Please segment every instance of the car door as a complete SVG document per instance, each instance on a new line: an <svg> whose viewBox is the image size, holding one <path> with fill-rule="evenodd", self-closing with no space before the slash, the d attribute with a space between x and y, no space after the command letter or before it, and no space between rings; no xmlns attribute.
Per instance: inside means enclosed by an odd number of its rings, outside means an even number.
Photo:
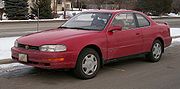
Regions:
<svg viewBox="0 0 180 89"><path fill-rule="evenodd" d="M139 29L143 30L142 31L143 39L143 47L142 45L144 52L146 52L150 51L152 45L151 45L154 40L154 37L156 37L156 31L152 29L154 29L155 28L151 27L151 23L150 22L146 17L141 14L137 13L135 13L135 15L137 19Z"/></svg>
<svg viewBox="0 0 180 89"><path fill-rule="evenodd" d="M142 37L142 33L141 29L139 29L138 30L137 25L134 14L130 13L123 13L116 15L113 20L110 27L109 28L109 29L114 26L121 26L122 28L122 30L120 31L115 31L111 32L109 31L107 32L108 44L108 57L109 59L122 57L125 56L141 53L142 51L142 46L143 42Z"/></svg>

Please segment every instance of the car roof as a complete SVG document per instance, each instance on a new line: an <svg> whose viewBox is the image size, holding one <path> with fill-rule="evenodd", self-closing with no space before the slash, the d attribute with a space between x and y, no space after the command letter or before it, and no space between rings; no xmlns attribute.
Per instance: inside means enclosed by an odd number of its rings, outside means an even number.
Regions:
<svg viewBox="0 0 180 89"><path fill-rule="evenodd" d="M84 12L101 12L108 13L112 13L125 12L135 12L137 11L123 9L117 10L111 10L103 9L97 10L99 9L92 9L94 10L89 10Z"/></svg>

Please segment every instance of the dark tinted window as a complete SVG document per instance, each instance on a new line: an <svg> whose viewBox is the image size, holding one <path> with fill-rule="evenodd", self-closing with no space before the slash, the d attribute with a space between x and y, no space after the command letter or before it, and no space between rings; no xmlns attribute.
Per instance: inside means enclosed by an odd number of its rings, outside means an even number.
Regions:
<svg viewBox="0 0 180 89"><path fill-rule="evenodd" d="M137 19L138 21L139 27L141 27L150 26L150 22L143 16L139 14L136 14Z"/></svg>

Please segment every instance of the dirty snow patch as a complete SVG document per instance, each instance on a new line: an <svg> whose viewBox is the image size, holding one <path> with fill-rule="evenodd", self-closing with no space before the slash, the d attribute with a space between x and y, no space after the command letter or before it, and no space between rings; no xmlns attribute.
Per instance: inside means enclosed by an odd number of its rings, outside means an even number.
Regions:
<svg viewBox="0 0 180 89"><path fill-rule="evenodd" d="M19 63L11 63L9 64L1 64L0 67L0 73L4 73L16 70L21 69L25 67L28 67L24 65Z"/></svg>
<svg viewBox="0 0 180 89"><path fill-rule="evenodd" d="M172 43L170 47L171 47L175 46L180 45L180 38L174 38L173 40L172 38Z"/></svg>

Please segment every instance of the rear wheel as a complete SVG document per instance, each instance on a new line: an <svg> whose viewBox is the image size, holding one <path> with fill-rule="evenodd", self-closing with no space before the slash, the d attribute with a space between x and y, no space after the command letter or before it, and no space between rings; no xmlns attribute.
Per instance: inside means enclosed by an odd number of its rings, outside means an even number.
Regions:
<svg viewBox="0 0 180 89"><path fill-rule="evenodd" d="M76 66L74 70L75 75L78 77L82 79L89 79L95 77L98 71L99 71L100 65L100 58L98 54L95 50L88 48L85 49L80 53L77 61Z"/></svg>
<svg viewBox="0 0 180 89"><path fill-rule="evenodd" d="M162 44L159 40L155 40L153 43L151 50L151 52L147 55L149 60L152 62L158 62L161 58L163 50L163 48Z"/></svg>

